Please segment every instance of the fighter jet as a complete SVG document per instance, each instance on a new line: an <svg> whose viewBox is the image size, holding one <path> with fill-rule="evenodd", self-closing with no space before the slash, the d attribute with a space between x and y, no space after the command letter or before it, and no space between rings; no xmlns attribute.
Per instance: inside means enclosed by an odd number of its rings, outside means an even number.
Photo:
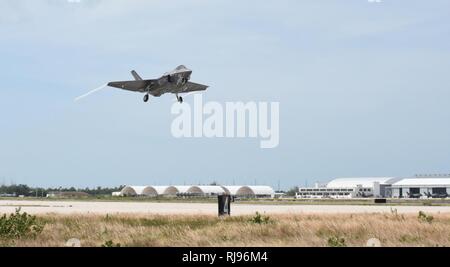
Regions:
<svg viewBox="0 0 450 267"><path fill-rule="evenodd" d="M447 198L448 196L448 194L444 192L445 193L434 193L426 192L425 195L429 198Z"/></svg>
<svg viewBox="0 0 450 267"><path fill-rule="evenodd" d="M415 193L407 192L408 197L411 198L419 198L423 195L422 194L418 193Z"/></svg>
<svg viewBox="0 0 450 267"><path fill-rule="evenodd" d="M158 97L166 93L172 93L176 95L178 102L183 103L183 98L178 94L196 91L202 91L207 90L208 86L191 82L189 81L193 70L188 69L183 65L181 65L171 71L164 73L160 78L143 80L134 70L131 73L135 80L110 82L107 84L108 86L130 91L143 93L145 94L143 99L146 103L149 99L149 95L156 97Z"/></svg>

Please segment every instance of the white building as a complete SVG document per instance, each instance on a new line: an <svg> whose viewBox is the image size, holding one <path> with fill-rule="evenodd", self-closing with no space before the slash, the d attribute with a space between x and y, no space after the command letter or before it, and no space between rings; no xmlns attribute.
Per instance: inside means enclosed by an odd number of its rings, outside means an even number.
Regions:
<svg viewBox="0 0 450 267"><path fill-rule="evenodd" d="M151 186L151 189L152 187L154 193L158 196L165 195L167 190L170 187L168 186Z"/></svg>
<svg viewBox="0 0 450 267"><path fill-rule="evenodd" d="M124 196L142 196L147 195L148 191L147 186L126 186L121 190L121 194Z"/></svg>
<svg viewBox="0 0 450 267"><path fill-rule="evenodd" d="M213 196L222 195L226 193L224 189L220 186L192 186L188 189L187 193L191 195L204 196Z"/></svg>
<svg viewBox="0 0 450 267"><path fill-rule="evenodd" d="M226 194L237 197L248 198L274 198L275 193L271 186L211 186L207 185L205 186L197 185L199 186L192 185L184 186L127 186L122 189L120 193L121 196L146 196L150 197L163 196L204 196L208 197Z"/></svg>
<svg viewBox="0 0 450 267"><path fill-rule="evenodd" d="M164 195L169 196L174 196L187 194L191 186L187 186L183 185L184 186L170 186L165 190Z"/></svg>
<svg viewBox="0 0 450 267"><path fill-rule="evenodd" d="M244 198L274 198L275 196L275 192L272 187L268 186L254 186L248 185L250 186L222 186L222 187L228 195Z"/></svg>
<svg viewBox="0 0 450 267"><path fill-rule="evenodd" d="M450 177L417 177L413 178L405 178L400 180L396 182L392 185L392 197L397 198L446 198L450 193Z"/></svg>
<svg viewBox="0 0 450 267"><path fill-rule="evenodd" d="M272 187L268 186L243 186L236 192L236 196L240 197L255 198L274 198L275 194L275 192Z"/></svg>
<svg viewBox="0 0 450 267"><path fill-rule="evenodd" d="M169 187L167 186L126 186L120 191L120 195L125 196L152 196L154 197L165 194L165 190Z"/></svg>
<svg viewBox="0 0 450 267"><path fill-rule="evenodd" d="M358 177L356 178L338 178L331 181L323 186L316 185L315 187L307 188L300 188L296 195L297 198L336 198L381 197L390 197L391 193L391 185L401 178L389 177Z"/></svg>

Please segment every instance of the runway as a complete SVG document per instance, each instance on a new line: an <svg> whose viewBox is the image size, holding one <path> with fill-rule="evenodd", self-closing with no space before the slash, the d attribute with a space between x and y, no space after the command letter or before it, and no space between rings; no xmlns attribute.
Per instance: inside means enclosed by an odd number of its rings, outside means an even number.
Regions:
<svg viewBox="0 0 450 267"><path fill-rule="evenodd" d="M44 214L48 213L59 214L112 214L123 213L146 214L161 214L165 215L182 214L197 215L195 214L212 215L217 215L217 204L213 203L164 203L142 202L114 202L92 201L47 201L25 200L0 200L0 214L14 212L16 208L21 208L21 210L31 214ZM389 206L357 205L281 205L247 204L238 204L232 203L231 210L232 215L249 215L257 212L269 214L305 214L324 213L328 214L339 213L381 213L385 212L390 213L392 209L396 209L398 213L417 213L421 211L428 213L450 213L450 206Z"/></svg>

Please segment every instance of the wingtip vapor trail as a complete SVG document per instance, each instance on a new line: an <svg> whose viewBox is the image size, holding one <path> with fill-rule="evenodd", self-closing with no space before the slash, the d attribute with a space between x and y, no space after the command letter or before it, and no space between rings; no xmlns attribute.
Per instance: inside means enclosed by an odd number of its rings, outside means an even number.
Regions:
<svg viewBox="0 0 450 267"><path fill-rule="evenodd" d="M105 84L101 86L86 93L74 99L74 102L76 102L85 97L89 96L89 95L101 90L107 87L107 84Z"/></svg>

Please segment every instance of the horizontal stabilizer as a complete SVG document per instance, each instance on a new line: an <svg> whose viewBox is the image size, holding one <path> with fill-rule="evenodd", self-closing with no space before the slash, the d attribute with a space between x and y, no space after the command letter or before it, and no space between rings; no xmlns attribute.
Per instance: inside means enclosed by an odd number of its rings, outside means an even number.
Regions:
<svg viewBox="0 0 450 267"><path fill-rule="evenodd" d="M202 91L206 90L209 86L201 84L190 82L188 82L184 85L183 92L187 92Z"/></svg>

